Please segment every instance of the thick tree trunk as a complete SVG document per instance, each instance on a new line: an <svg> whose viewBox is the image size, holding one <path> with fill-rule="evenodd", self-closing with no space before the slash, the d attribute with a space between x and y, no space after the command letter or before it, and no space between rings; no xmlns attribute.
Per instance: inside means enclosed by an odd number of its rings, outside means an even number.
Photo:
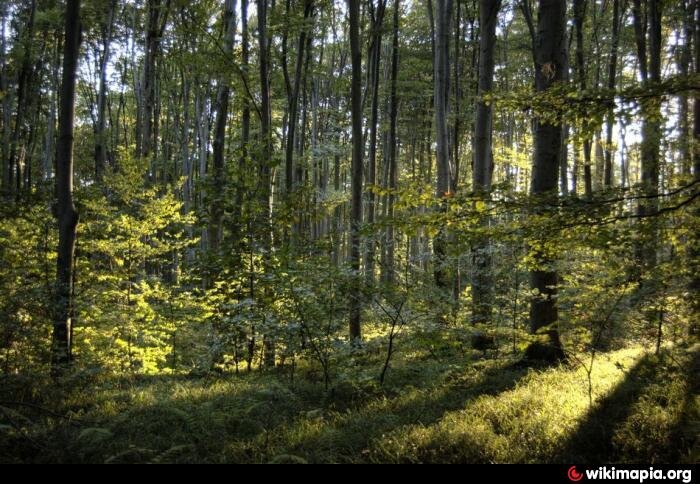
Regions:
<svg viewBox="0 0 700 484"><path fill-rule="evenodd" d="M479 0L480 28L478 80L478 87L473 142L473 161L472 182L474 192L480 197L487 197L491 189L493 170L492 135L493 113L492 106L483 101L482 96L493 89L494 57L496 38L495 33L500 5L500 0ZM491 272L491 263L490 244L488 239L482 239L474 243L472 257L473 262L472 285L472 325L490 322L493 303L493 284ZM488 226L489 222L488 217L483 217L482 225Z"/></svg>
<svg viewBox="0 0 700 484"><path fill-rule="evenodd" d="M56 200L55 209L59 230L52 344L51 359L52 371L53 375L60 375L71 360L73 310L73 271L76 231L78 220L78 214L73 201L73 136L76 72L80 47L80 0L67 0L65 22L65 35L60 107L59 116L59 133L56 157Z"/></svg>
<svg viewBox="0 0 700 484"><path fill-rule="evenodd" d="M530 329L532 334L538 335L542 338L529 346L526 354L529 359L551 361L563 359L564 355L557 328L558 312L556 297L558 280L556 271L550 267L553 262L548 256L534 248L534 260L538 267L530 273L531 288L535 294L531 300L530 313ZM536 90L540 92L545 91L555 82L565 82L567 71L565 18L566 14L566 0L541 0L539 4L537 35L535 54L536 67L535 78ZM560 163L562 130L561 125L535 120L535 142L531 189L531 194L540 197L557 197L557 176Z"/></svg>
<svg viewBox="0 0 700 484"><path fill-rule="evenodd" d="M349 335L351 341L359 341L361 337L361 318L362 304L360 270L361 245L360 232L363 217L362 210L363 159L362 104L361 84L362 80L361 67L361 53L359 28L360 18L360 0L348 0L349 18L349 29L352 71L351 88L352 143L351 210L350 245L350 263L354 283L349 295Z"/></svg>

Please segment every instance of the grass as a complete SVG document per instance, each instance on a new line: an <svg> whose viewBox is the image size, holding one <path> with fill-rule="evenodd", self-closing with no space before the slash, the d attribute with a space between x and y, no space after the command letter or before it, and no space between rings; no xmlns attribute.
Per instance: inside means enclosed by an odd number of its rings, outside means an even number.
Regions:
<svg viewBox="0 0 700 484"><path fill-rule="evenodd" d="M48 382L10 380L3 386L0 414L0 462L480 462L647 463L698 462L698 376L700 348L667 350L658 358L636 347L600 355L593 369L593 407L589 406L586 372L582 367L564 366L542 370L526 369L503 359L472 360L455 355L440 361L414 355L397 359L383 388L376 384L376 366L358 365L337 376L328 393L301 370L293 385L279 374L229 375L197 378L180 376L131 377L80 377L57 392Z"/></svg>

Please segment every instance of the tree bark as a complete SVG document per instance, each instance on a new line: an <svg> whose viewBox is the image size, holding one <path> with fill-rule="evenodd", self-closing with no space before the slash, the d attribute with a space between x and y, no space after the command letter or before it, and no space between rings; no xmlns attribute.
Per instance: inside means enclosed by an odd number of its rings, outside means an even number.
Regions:
<svg viewBox="0 0 700 484"><path fill-rule="evenodd" d="M440 200L441 210L446 210L447 201L451 194L450 154L448 121L449 113L449 80L450 76L449 61L449 39L453 0L436 0L435 5L434 77L434 105L436 136L436 156L437 172L436 197ZM440 229L433 242L434 254L434 277L436 285L443 293L447 294L450 284L446 268L447 233L444 229Z"/></svg>
<svg viewBox="0 0 700 484"><path fill-rule="evenodd" d="M621 9L620 0L613 0L613 13L610 58L608 68L608 89L614 90L616 85L617 67L617 60L619 40ZM608 188L612 187L613 181L613 165L614 151L612 147L613 139L614 110L611 109L607 115L606 128L606 139L604 169L604 186Z"/></svg>
<svg viewBox="0 0 700 484"><path fill-rule="evenodd" d="M652 216L658 211L659 151L661 136L660 107L660 99L652 97L642 102L642 131L641 154L641 187L646 198L640 199L637 208L637 214L646 226L644 218ZM661 0L649 0L647 4L646 19L648 23L645 29L648 39L637 37L637 49L640 56L639 61L640 70L644 85L653 85L660 82L661 78ZM643 234L638 240L636 248L636 255L641 267L649 269L656 265L656 231L653 218L648 221L652 226L642 228ZM635 27L643 22L637 0L635 0L633 12Z"/></svg>
<svg viewBox="0 0 700 484"><path fill-rule="evenodd" d="M387 214L388 222L386 236L386 258L384 270L386 275L385 279L387 283L393 283L395 279L395 240L393 220L394 216L394 202L395 198L394 191L397 187L398 164L397 159L397 134L398 102L397 87L399 56L399 43L398 39L399 27L399 16L400 0L394 0L394 5L392 35L392 55L390 89L390 110L389 147L389 166L388 187L390 192L387 198Z"/></svg>
<svg viewBox="0 0 700 484"><path fill-rule="evenodd" d="M586 78L587 73L586 71L583 40L583 25L586 8L586 0L574 0L574 18L576 45L576 71L578 78L580 89L585 90L587 85ZM590 134L584 133L583 145L584 165L584 192L587 199L592 197L593 188L591 162L591 153L592 147Z"/></svg>
<svg viewBox="0 0 700 484"><path fill-rule="evenodd" d="M371 28L371 42L369 52L369 82L372 96L371 100L369 134L369 146L367 174L367 185L372 188L376 183L376 171L378 116L379 92L380 64L383 21L385 12L386 0L378 0L376 11L372 11ZM374 282L375 238L370 234L367 238L367 248L365 258L365 268L367 284L371 286ZM375 220L376 202L376 196L374 190L370 188L367 197L367 225L373 224Z"/></svg>
<svg viewBox="0 0 700 484"><path fill-rule="evenodd" d="M556 271L551 268L552 261L550 257L537 249L533 249L535 262L538 266L530 274L531 289L535 292L530 304L530 330L532 334L539 335L542 339L530 344L525 355L531 360L556 361L564 358L557 325L558 321L558 310L556 301L558 280ZM535 85L538 92L546 91L554 82L566 82L566 32L565 28L566 0L540 0L538 14L537 39L535 45ZM556 198L558 168L560 164L562 128L560 124L551 124L545 121L535 120L535 142L531 189L531 194L535 196Z"/></svg>
<svg viewBox="0 0 700 484"><path fill-rule="evenodd" d="M361 53L359 29L360 15L360 0L348 0L349 28L352 73L351 86L352 149L351 176L351 216L350 239L350 263L353 281L349 304L349 332L350 340L354 342L361 340L361 317L362 305L360 271L361 244L360 237L360 230L363 218L362 207L363 161L362 104L361 84L362 80L361 67Z"/></svg>
<svg viewBox="0 0 700 484"><path fill-rule="evenodd" d="M492 135L493 113L492 106L484 101L482 97L493 89L493 81L495 60L494 58L496 39L495 33L501 0L480 0L479 5L480 27L477 99L473 141L473 162L472 179L473 189L477 196L487 197L491 189L493 170ZM473 247L472 299L472 325L490 322L493 303L493 283L491 273L491 265L490 244L487 238L477 240ZM488 217L483 217L482 224L486 228L489 223Z"/></svg>
<svg viewBox="0 0 700 484"><path fill-rule="evenodd" d="M107 70L110 54L110 47L112 39L113 26L113 22L116 6L116 0L110 0L108 13L106 23L102 26L103 30L103 37L102 56L100 60L100 80L99 91L97 99L97 122L95 128L95 150L94 154L95 170L95 178L99 183L102 179L106 164L107 155L105 127L106 123L106 109L108 89L107 82Z"/></svg>
<svg viewBox="0 0 700 484"><path fill-rule="evenodd" d="M272 155L271 118L269 67L269 41L267 27L267 11L268 7L267 0L257 0L258 20L259 72L261 91L260 135L261 141L260 159L258 165L258 202L260 206L256 226L262 230L260 239L263 253L263 269L266 274L271 271L270 254L272 247L270 220L271 173ZM264 346L264 363L266 367L275 367L275 341L270 335L263 336Z"/></svg>
<svg viewBox="0 0 700 484"><path fill-rule="evenodd" d="M212 160L212 173L210 191L208 238L209 248L214 254L219 252L222 228L224 187L225 183L225 170L224 157L226 126L228 115L230 92L230 81L229 68L226 64L223 68L223 72L219 77L219 85L217 90L216 105L217 112L215 121ZM225 28L223 48L223 53L227 60L232 55L236 28L235 5L235 0L225 0L224 7L223 21Z"/></svg>
<svg viewBox="0 0 700 484"><path fill-rule="evenodd" d="M80 0L67 0L66 6L64 51L59 120L59 133L56 156L56 195L55 212L58 223L59 240L58 245L51 360L52 373L59 376L71 362L73 310L73 272L76 232L78 221L78 214L73 201L73 136L76 72L80 47Z"/></svg>

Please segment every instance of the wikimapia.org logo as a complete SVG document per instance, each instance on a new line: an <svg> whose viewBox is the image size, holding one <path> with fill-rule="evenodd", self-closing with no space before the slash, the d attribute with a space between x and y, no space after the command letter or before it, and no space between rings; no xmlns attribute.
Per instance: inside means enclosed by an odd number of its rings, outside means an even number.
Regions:
<svg viewBox="0 0 700 484"><path fill-rule="evenodd" d="M617 469L613 467L609 469L605 466L600 467L596 469L587 469L580 473L575 466L571 466L567 471L567 475L570 481L575 482L581 481L585 477L590 480L634 480L643 483L646 479L661 480L679 480L686 484L692 482L692 471L689 469L671 469L667 470L650 468L648 469Z"/></svg>

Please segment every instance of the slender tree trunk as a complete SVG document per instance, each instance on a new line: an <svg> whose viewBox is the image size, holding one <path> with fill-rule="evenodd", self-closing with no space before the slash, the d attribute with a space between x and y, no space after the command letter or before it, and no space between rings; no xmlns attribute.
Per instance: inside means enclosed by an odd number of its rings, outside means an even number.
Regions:
<svg viewBox="0 0 700 484"><path fill-rule="evenodd" d="M59 117L59 132L56 161L56 197L55 212L59 229L59 239L57 255L57 265L51 359L52 371L53 375L60 375L71 360L73 310L73 288L74 278L73 271L76 231L78 220L78 214L73 201L73 136L76 72L80 47L80 0L67 0L66 6L63 68Z"/></svg>
<svg viewBox="0 0 700 484"><path fill-rule="evenodd" d="M11 171L9 155L10 134L11 112L11 101L12 97L9 91L9 76L8 67L6 59L7 51L6 29L8 13L8 6L6 2L1 2L0 7L0 90L5 93L2 99L2 143L0 147L0 192L6 194L10 194L11 176Z"/></svg>
<svg viewBox="0 0 700 484"><path fill-rule="evenodd" d="M451 194L451 187L449 135L448 121L449 113L449 80L450 76L449 61L449 39L452 10L452 0L436 0L435 5L434 81L434 105L437 151L436 155L437 171L436 196L440 201L442 210L447 210L447 201ZM440 229L433 242L434 254L434 276L436 285L443 293L447 294L450 284L446 268L446 256L448 235L444 229Z"/></svg>
<svg viewBox="0 0 700 484"><path fill-rule="evenodd" d="M394 191L397 187L398 164L397 159L397 134L398 102L397 87L399 56L399 42L398 38L399 28L399 17L400 0L394 0L394 5L392 35L392 56L390 90L390 117L389 140L389 164L388 187L390 192L387 198L387 213L388 223L386 235L386 258L384 270L386 274L385 281L391 284L395 279L395 240L393 220L394 216L394 202L395 198Z"/></svg>
<svg viewBox="0 0 700 484"><path fill-rule="evenodd" d="M480 25L478 87L472 152L473 156L472 182L474 191L478 196L487 198L491 189L493 170L492 136L493 110L491 105L483 101L482 96L493 89L494 59L496 40L495 36L500 0L479 0ZM485 238L477 241L473 246L472 303L472 324L482 324L490 321L493 303L493 284L491 272L490 241ZM487 227L489 223L488 217L483 217L482 224Z"/></svg>
<svg viewBox="0 0 700 484"><path fill-rule="evenodd" d="M661 140L660 99L656 98L650 98L642 102L643 115L642 124L641 163L641 187L646 197L638 201L637 214L641 218L643 236L639 238L636 249L636 254L641 266L650 269L656 265L656 248L657 244L654 216L658 210L659 156L659 149ZM640 69L644 85L650 83L655 84L661 81L661 0L648 0L646 16L647 22L646 32L648 39L636 37ZM643 23L642 12L638 0L635 0L633 11L635 30L639 29L639 25ZM647 221L643 220L648 217L652 218Z"/></svg>
<svg viewBox="0 0 700 484"><path fill-rule="evenodd" d="M155 176L153 165L153 151L156 147L156 133L157 129L156 112L156 63L160 48L161 39L166 25L170 4L170 0L155 0L148 0L145 48L145 56L143 70L142 93L142 119L141 124L142 130L139 134L138 139L139 155L143 158L147 158L149 163L147 179L152 181Z"/></svg>
<svg viewBox="0 0 700 484"><path fill-rule="evenodd" d="M294 153L296 130L298 122L298 109L300 89L302 84L302 72L305 56L305 50L307 43L307 37L310 31L309 19L313 16L314 5L312 0L304 0L304 10L303 25L299 36L297 50L297 57L295 67L295 75L294 82L289 100L287 123L287 130L285 152L285 191L288 197L293 192L295 183L294 178Z"/></svg>
<svg viewBox="0 0 700 484"><path fill-rule="evenodd" d="M209 208L209 233L208 237L209 249L214 253L219 252L222 227L221 226L223 215L223 200L225 181L225 171L224 160L226 125L228 118L230 91L229 65L224 65L223 73L219 78L219 83L216 100L216 107L217 111L214 128L214 139L213 143L211 188ZM225 26L223 53L227 59L232 55L236 27L235 6L235 0L225 0L224 7L223 22Z"/></svg>
<svg viewBox="0 0 700 484"><path fill-rule="evenodd" d="M585 91L587 83L586 80L587 73L585 63L583 40L583 26L587 4L586 0L574 0L574 16L576 47L576 71L578 78L580 89ZM593 186L591 163L591 155L592 147L591 138L588 133L584 133L583 145L584 167L584 191L586 198L592 198Z"/></svg>
<svg viewBox="0 0 700 484"><path fill-rule="evenodd" d="M528 348L526 355L532 360L556 361L564 358L557 325L558 321L558 311L556 299L558 282L557 273L551 266L554 261L537 249L532 249L537 268L530 273L531 287L534 293L530 308L530 329L532 334L541 335L542 340L532 343ZM540 0L538 14L537 39L535 45L535 85L538 92L546 91L554 82L567 82L566 33L566 0ZM561 125L535 120L535 142L531 189L531 194L540 197L557 197L557 176L560 163L562 130Z"/></svg>
<svg viewBox="0 0 700 484"><path fill-rule="evenodd" d="M267 11L268 7L267 0L257 0L258 20L259 62L259 69L261 89L260 116L260 127L261 147L258 171L258 182L259 214L256 226L262 229L261 240L263 255L264 272L269 274L271 270L270 253L272 246L272 240L270 222L270 213L272 146L269 65L269 41L267 27ZM268 367L275 367L275 341L270 335L263 336L264 344L264 364Z"/></svg>
<svg viewBox="0 0 700 484"><path fill-rule="evenodd" d="M362 119L362 99L361 84L362 80L361 67L361 53L359 28L360 18L360 0L348 0L351 58L352 72L351 89L352 144L351 209L350 248L350 264L354 281L350 295L349 335L351 341L361 341L361 319L362 303L360 273L360 257L361 249L360 230L362 222L363 146Z"/></svg>
<svg viewBox="0 0 700 484"><path fill-rule="evenodd" d="M107 152L106 144L107 138L105 131L106 121L106 108L108 91L107 80L107 70L110 54L110 47L112 39L113 26L113 22L116 6L116 0L110 0L108 14L105 25L103 25L103 37L102 56L100 60L100 80L99 91L97 99L97 120L95 128L95 150L94 154L95 170L95 179L99 182L102 178L106 166Z"/></svg>
<svg viewBox="0 0 700 484"><path fill-rule="evenodd" d="M18 196L21 190L22 171L20 154L22 150L20 142L24 137L24 120L27 109L27 91L30 82L32 67L32 48L34 44L34 31L36 12L36 0L31 0L29 12L28 22L24 32L21 35L24 45L22 45L23 53L21 66L19 74L17 90L17 109L15 120L14 128L10 145L9 159L7 165L7 186L10 193L14 191Z"/></svg>
<svg viewBox="0 0 700 484"><path fill-rule="evenodd" d="M371 40L369 52L369 87L371 94L371 101L369 127L369 146L367 174L367 184L370 188L367 197L367 222L369 226L375 222L376 202L376 196L373 187L376 183L377 134L378 128L380 61L382 46L382 31L386 4L386 0L379 0L375 11L372 11L371 28ZM367 283L370 287L374 282L375 238L371 233L367 238L367 248L365 256L365 270Z"/></svg>
<svg viewBox="0 0 700 484"><path fill-rule="evenodd" d="M608 68L608 89L614 90L616 85L617 67L617 60L619 40L619 36L621 9L620 0L613 0L613 13L610 58ZM614 160L613 137L614 112L611 108L607 116L606 127L605 161L604 170L604 186L608 188L612 187L613 181L613 162Z"/></svg>

